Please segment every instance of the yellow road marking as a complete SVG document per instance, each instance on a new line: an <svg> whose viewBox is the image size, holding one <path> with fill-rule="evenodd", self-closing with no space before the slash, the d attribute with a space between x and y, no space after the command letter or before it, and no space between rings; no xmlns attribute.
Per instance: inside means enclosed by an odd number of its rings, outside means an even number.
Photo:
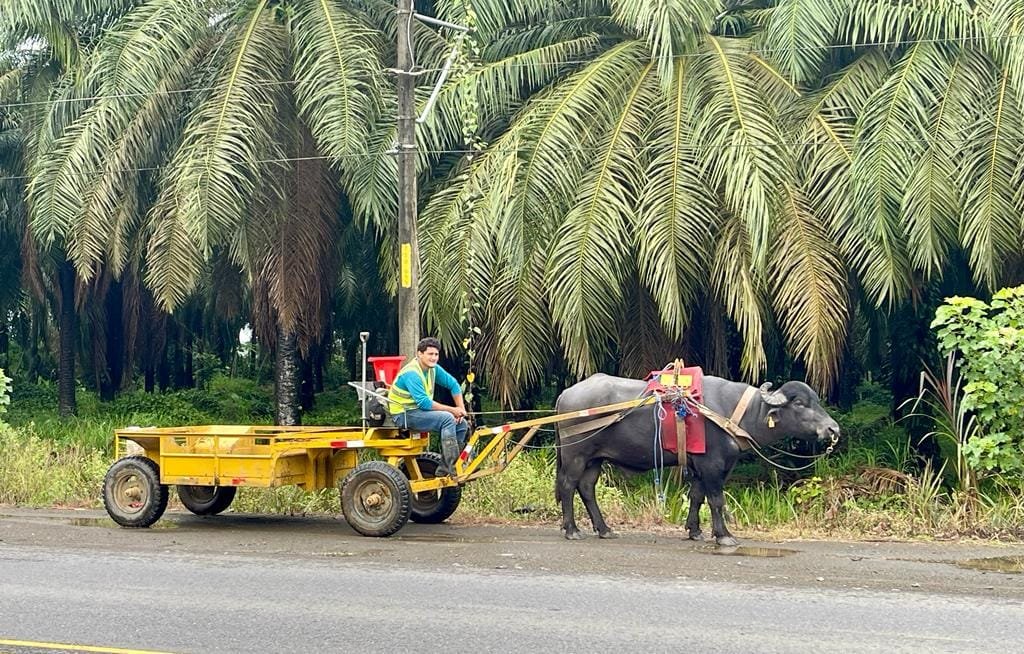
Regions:
<svg viewBox="0 0 1024 654"><path fill-rule="evenodd" d="M0 639L0 646L29 647L54 650L63 650L85 652L93 652L105 654L170 654L165 652L160 652L149 650L143 650L73 644L68 644L45 642Z"/></svg>

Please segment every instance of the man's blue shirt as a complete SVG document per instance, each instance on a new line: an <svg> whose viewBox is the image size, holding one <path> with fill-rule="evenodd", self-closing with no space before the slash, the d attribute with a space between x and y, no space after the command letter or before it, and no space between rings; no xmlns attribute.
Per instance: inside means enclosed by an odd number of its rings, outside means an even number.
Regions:
<svg viewBox="0 0 1024 654"><path fill-rule="evenodd" d="M418 409L425 410L432 410L433 400L431 396L427 394L423 381L423 377L414 370L410 370L403 373L396 378L394 385L410 394L412 398L416 403ZM461 388L456 379L439 365L434 367L435 375L435 387L439 386L447 388L454 397L461 394ZM429 373L424 371L424 375Z"/></svg>

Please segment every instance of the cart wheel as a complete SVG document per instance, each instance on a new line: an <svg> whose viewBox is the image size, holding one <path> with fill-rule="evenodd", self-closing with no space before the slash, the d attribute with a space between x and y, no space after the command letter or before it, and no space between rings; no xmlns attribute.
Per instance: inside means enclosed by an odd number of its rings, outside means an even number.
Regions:
<svg viewBox="0 0 1024 654"><path fill-rule="evenodd" d="M185 508L194 514L202 516L219 514L228 508L236 495L237 488L233 486L209 486L177 485L178 496Z"/></svg>
<svg viewBox="0 0 1024 654"><path fill-rule="evenodd" d="M149 527L161 517L167 507L168 499L168 486L160 484L159 467L155 462L145 456L131 456L120 459L111 465L105 477L103 491L104 506L112 519L121 526L133 528Z"/></svg>
<svg viewBox="0 0 1024 654"><path fill-rule="evenodd" d="M341 504L346 520L352 528L363 535L382 537L391 535L400 529L409 520L411 505L411 492L407 478L396 468L381 461L373 461L360 464L345 478L341 490Z"/></svg>
<svg viewBox="0 0 1024 654"><path fill-rule="evenodd" d="M461 502L462 486L454 486L432 491L426 491L412 494L410 519L415 522L426 524L436 524L441 523L451 516L456 510ZM415 457L421 473L426 478L432 478L436 476L436 471L443 461L441 454L430 452L425 452ZM408 476L404 463L400 469Z"/></svg>

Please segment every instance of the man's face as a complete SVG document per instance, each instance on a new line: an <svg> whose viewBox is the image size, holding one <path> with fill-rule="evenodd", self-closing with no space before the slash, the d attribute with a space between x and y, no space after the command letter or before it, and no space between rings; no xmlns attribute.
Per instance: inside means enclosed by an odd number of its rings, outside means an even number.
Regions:
<svg viewBox="0 0 1024 654"><path fill-rule="evenodd" d="M419 363L422 368L427 369L435 367L437 365L439 358L439 350L435 347L427 347L424 351L415 353Z"/></svg>

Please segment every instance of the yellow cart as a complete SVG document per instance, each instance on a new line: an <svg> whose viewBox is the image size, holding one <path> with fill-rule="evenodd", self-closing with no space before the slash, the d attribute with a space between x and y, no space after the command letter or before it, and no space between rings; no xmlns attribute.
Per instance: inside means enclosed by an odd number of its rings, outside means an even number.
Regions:
<svg viewBox="0 0 1024 654"><path fill-rule="evenodd" d="M366 536L389 536L403 527L409 519L423 523L441 523L456 512L464 483L502 471L521 452L541 426L571 419L605 415L592 423L595 429L622 413L658 400L652 396L591 409L477 429L468 440L451 476L434 476L442 457L427 450L429 438L392 427L341 427L201 426L161 428L131 428L115 431L115 461L104 477L103 502L110 517L124 527L148 527L158 520L166 509L170 484L175 486L185 508L198 515L216 515L229 507L239 487L275 487L293 484L308 491L340 487L343 514L353 529ZM128 440L135 443L143 452L121 457ZM372 450L380 459L360 462L361 450ZM526 430L520 439L512 441L513 434Z"/></svg>

